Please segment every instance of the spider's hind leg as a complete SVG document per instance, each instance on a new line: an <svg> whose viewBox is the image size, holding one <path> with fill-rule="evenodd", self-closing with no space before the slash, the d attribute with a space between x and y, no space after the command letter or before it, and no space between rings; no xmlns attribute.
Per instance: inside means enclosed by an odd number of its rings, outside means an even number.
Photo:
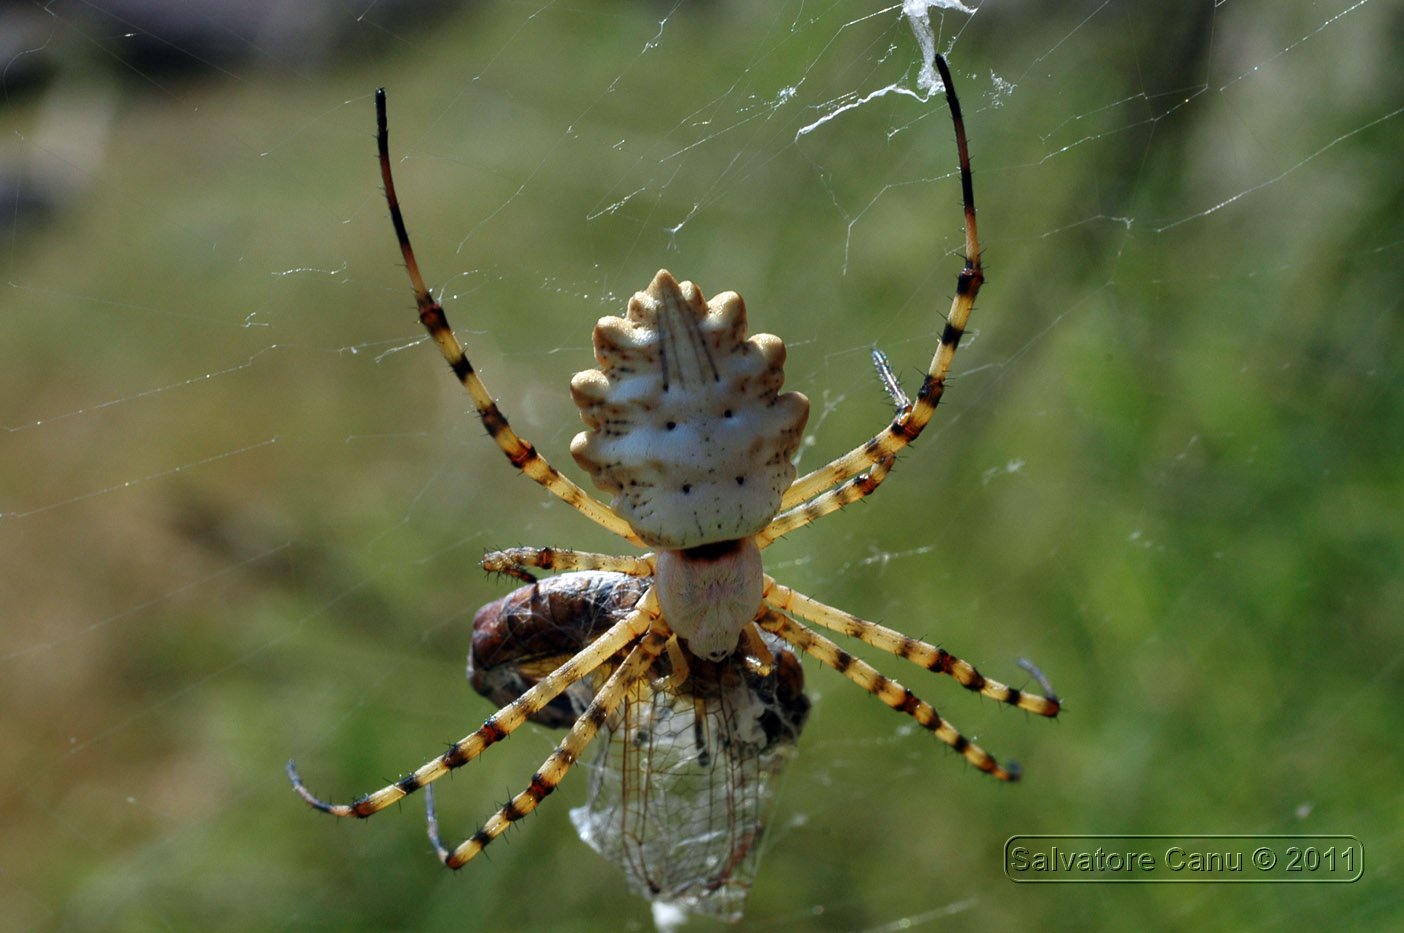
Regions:
<svg viewBox="0 0 1404 933"><path fill-rule="evenodd" d="M615 655L643 636L650 626L661 624L656 599L647 592L629 613L515 699L484 721L483 726L451 745L449 750L397 781L349 803L331 803L313 795L303 782L293 762L289 761L286 770L293 788L306 803L316 809L338 817L369 817L435 781L452 770L464 766L493 744L506 738L568 688L608 662Z"/></svg>
<svg viewBox="0 0 1404 933"><path fill-rule="evenodd" d="M1047 679L1036 668L1031 671L1047 693L1040 695L1009 686L984 675L968 662L934 645L827 605L796 590L778 583L766 576L765 604L805 621L852 637L934 672L949 675L966 689L1001 703L1050 718L1057 717L1063 706L1051 689Z"/></svg>
<svg viewBox="0 0 1404 933"><path fill-rule="evenodd" d="M870 665L840 648L836 643L770 609L759 622L764 629L777 635L793 646L837 671L854 683L896 711L905 713L981 771L1003 781L1017 781L1020 775L1019 765L1011 762L1003 766L989 753L969 739L932 707L898 682L889 678Z"/></svg>

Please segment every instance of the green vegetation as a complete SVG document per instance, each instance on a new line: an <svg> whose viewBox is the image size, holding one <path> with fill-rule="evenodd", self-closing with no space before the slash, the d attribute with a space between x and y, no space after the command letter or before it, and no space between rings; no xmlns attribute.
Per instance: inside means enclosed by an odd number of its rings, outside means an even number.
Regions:
<svg viewBox="0 0 1404 933"><path fill-rule="evenodd" d="M0 895L16 928L648 928L649 907L573 835L567 811L585 798L583 773L461 875L440 871L424 839L419 799L353 826L307 811L287 787L281 767L294 754L312 790L337 801L378 787L470 730L488 711L461 676L472 610L508 589L475 569L484 549L522 544L619 547L503 464L417 326L375 174L371 91L386 83L400 194L423 269L514 424L564 470L578 419L565 386L590 361L589 328L662 267L746 299L753 327L787 339L788 385L812 396L810 467L875 432L891 413L867 359L876 343L912 389L933 348L960 262L960 191L945 103L889 94L795 138L830 107L910 76L917 46L895 13L768 4L694 4L658 24L662 7L584 2L566 7L475 3L455 18L374 34L330 70L179 78L59 73L78 100L104 86L116 111L106 156L85 190L38 227L13 214L0 256L0 520L5 796ZM816 709L783 785L748 916L755 929L936 927L1031 928L1386 927L1402 919L1398 701L1404 690L1404 401L1400 82L1384 3L1345 16L1305 3L1217 7L1209 20L1175 22L1175 10L1072 8L1020 20L996 4L942 32L966 108L989 277L945 405L875 498L783 541L766 554L772 574L826 602L940 643L1000 680L1031 687L1015 659L1035 659L1068 703L1053 724L990 704L894 659L862 652L1026 774L1016 787L992 782L831 672L805 664ZM1351 885L1013 885L1002 873L1005 838L1028 833L1349 833L1364 841L1365 876ZM532 727L439 786L446 833L464 835L526 781L556 738ZM12 101L12 150L34 159L41 98ZM54 49L82 52L73 24L58 18Z"/></svg>

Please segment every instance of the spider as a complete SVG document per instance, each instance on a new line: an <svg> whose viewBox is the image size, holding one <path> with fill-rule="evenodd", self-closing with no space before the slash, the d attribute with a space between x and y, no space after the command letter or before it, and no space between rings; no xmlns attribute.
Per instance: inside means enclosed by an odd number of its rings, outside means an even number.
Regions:
<svg viewBox="0 0 1404 933"><path fill-rule="evenodd" d="M740 919L759 861L759 846L772 800L773 779L791 756L809 710L800 661L779 637L763 632L763 645L755 653L737 651L714 663L692 656L687 662L685 682L669 684L676 670L666 650L655 661L646 688L627 695L610 719L597 760L586 765L591 774L588 803L570 811L581 838L624 872L633 890L654 903L733 922ZM647 578L605 571L568 572L525 586L480 609L475 617L469 660L469 681L478 692L498 704L512 703L558 665L633 611L650 583ZM603 670L591 685L579 681L529 718L540 724L564 729L576 722L596 697ZM431 786L425 789L431 843L442 859L451 855L439 836ZM511 552L498 552L485 559L490 569L519 574Z"/></svg>
<svg viewBox="0 0 1404 933"><path fill-rule="evenodd" d="M839 632L954 680L969 691L1050 718L1061 706L1042 674L1027 664L1043 695L997 683L943 649L821 603L765 574L760 553L774 541L874 492L888 476L898 454L919 437L942 398L950 368L983 279L969 158L961 110L945 58L936 56L957 144L964 210L965 259L936 351L914 401L907 398L880 357L879 372L899 408L890 424L847 453L797 479L793 460L808 416L808 400L798 392L782 392L785 345L769 333L747 336L746 306L733 291L704 298L699 288L662 270L629 302L625 317L602 317L592 335L598 367L575 374L570 388L586 428L570 444L573 458L612 499L608 505L559 472L513 429L477 373L419 272L395 191L389 153L385 93L376 93L379 159L388 208L424 326L471 398L488 433L513 465L587 518L648 552L634 557L554 548L519 548L487 554L483 568L516 576L528 585L478 612L474 636L474 687L504 705L477 729L410 774L350 803L327 803L307 790L291 760L286 769L295 790L312 807L339 817L367 817L425 788L430 838L443 864L459 869L552 793L602 729L626 748L657 746L664 731L675 738L666 754L704 764L721 757L742 797L764 805L767 784L808 713L796 653L808 654L926 729L979 770L1003 781L1017 780L1017 766L1001 764L905 687L842 648L815 628ZM449 847L440 840L429 785L505 738L530 719L570 730L521 790L460 845ZM704 888L724 887L750 870L761 816L753 813L713 860ZM642 856L604 837L623 830L618 808L594 804L575 817L586 841L622 862ZM645 793L665 772L661 759L605 766L606 797ZM647 895L669 894L643 868L625 866ZM537 583L530 570L565 572ZM704 787L690 789L693 799L710 800Z"/></svg>

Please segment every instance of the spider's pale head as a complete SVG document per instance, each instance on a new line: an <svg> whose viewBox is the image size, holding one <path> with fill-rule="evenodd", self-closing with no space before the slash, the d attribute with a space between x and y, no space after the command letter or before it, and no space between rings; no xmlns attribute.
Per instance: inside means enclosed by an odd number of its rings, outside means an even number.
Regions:
<svg viewBox="0 0 1404 933"><path fill-rule="evenodd" d="M570 387L587 428L572 441L571 454L601 490L614 495L612 506L651 547L680 549L758 534L777 512L781 496L796 477L792 458L800 442L810 407L804 394L781 391L785 348L780 338L764 333L748 337L744 302L735 292L723 292L706 302L695 283L678 281L661 269L647 288L630 299L626 317L602 317L593 332L598 369L576 373Z"/></svg>
<svg viewBox="0 0 1404 933"><path fill-rule="evenodd" d="M687 645L695 655L713 661L719 661L735 651L744 626L755 618L762 604L764 581L760 550L752 536L685 550L660 550L656 556L655 592L668 625Z"/></svg>

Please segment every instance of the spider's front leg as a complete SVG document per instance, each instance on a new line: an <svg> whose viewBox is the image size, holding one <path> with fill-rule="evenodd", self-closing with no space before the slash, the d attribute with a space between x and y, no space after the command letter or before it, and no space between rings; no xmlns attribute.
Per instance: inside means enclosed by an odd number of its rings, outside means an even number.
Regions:
<svg viewBox="0 0 1404 933"><path fill-rule="evenodd" d="M591 520L634 544L643 543L628 522L553 467L530 443L515 432L471 363L464 349L452 331L440 302L433 298L419 270L396 194L388 144L388 122L385 90L381 87L376 93L378 154L387 204L418 307L420 320L471 398L485 428L512 465Z"/></svg>
<svg viewBox="0 0 1404 933"><path fill-rule="evenodd" d="M965 263L957 278L956 289L937 348L915 400L902 408L887 428L856 448L795 481L783 496L781 510L788 512L895 455L916 440L931 419L942 398L951 366L984 278L977 227L971 168L962 114L949 69L943 57L937 54L935 61L943 82L956 138L964 207ZM876 489L885 472L867 490ZM832 510L824 508L807 520Z"/></svg>
<svg viewBox="0 0 1404 933"><path fill-rule="evenodd" d="M950 676L966 689L1007 705L1050 718L1056 718L1062 710L1061 700L1048 689L1048 682L1035 667L1034 674L1048 694L1042 696L1015 688L984 676L971 664L939 647L827 605L805 594L779 583L767 575L765 579L765 602L767 606L812 623L849 636L934 672Z"/></svg>

